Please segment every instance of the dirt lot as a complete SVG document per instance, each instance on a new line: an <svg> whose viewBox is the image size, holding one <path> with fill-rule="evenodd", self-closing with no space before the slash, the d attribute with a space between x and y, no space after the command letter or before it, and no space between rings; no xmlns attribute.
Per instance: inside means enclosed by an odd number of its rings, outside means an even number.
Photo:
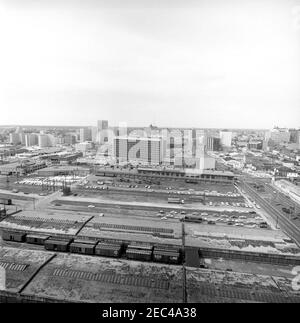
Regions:
<svg viewBox="0 0 300 323"><path fill-rule="evenodd" d="M76 234L86 221L88 221L91 217L87 215L59 213L55 212L28 211L24 211L10 216L0 222L0 226L2 229L21 230L28 230L34 232L41 232L51 234Z"/></svg>
<svg viewBox="0 0 300 323"><path fill-rule="evenodd" d="M294 267L293 265L289 266L282 266L271 264L262 264L254 262L245 261L227 260L222 258L216 259L208 258L204 260L206 265L210 269L221 270L226 271L230 270L234 272L245 273L265 275L278 276L286 277L291 279L295 276L291 273Z"/></svg>
<svg viewBox="0 0 300 323"><path fill-rule="evenodd" d="M141 302L167 302L171 300L174 302L182 302L182 267L178 266L157 265L132 261L110 259L106 258L59 254L44 268L40 272L25 290L25 294L77 301L90 302L107 302L111 303L128 302L132 303Z"/></svg>
<svg viewBox="0 0 300 323"><path fill-rule="evenodd" d="M2 265L7 264L19 264L20 267L8 267L6 270L6 290L14 292L18 292L24 285L37 269L49 259L54 254L49 252L28 250L20 249L16 248L0 247L0 262L2 262ZM26 266L25 270L20 270L22 265ZM10 268L15 268L11 270Z"/></svg>
<svg viewBox="0 0 300 323"><path fill-rule="evenodd" d="M187 296L189 302L200 302L206 299L206 298L217 301L243 302L247 301L256 302L287 302L287 297L291 299L294 296L300 296L300 293L292 290L291 285L291 281L289 278L263 275L244 273L230 272L214 270L192 269L188 267L186 272L187 278ZM300 300L298 297L298 303Z"/></svg>

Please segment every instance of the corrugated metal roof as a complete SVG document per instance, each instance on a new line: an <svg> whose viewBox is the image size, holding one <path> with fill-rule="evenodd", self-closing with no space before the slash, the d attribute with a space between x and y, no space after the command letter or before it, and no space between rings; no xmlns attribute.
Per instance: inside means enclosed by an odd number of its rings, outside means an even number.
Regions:
<svg viewBox="0 0 300 323"><path fill-rule="evenodd" d="M97 251L99 249L109 249L118 250L122 247L120 245L116 245L104 244L100 244L96 245L96 247Z"/></svg>
<svg viewBox="0 0 300 323"><path fill-rule="evenodd" d="M72 244L74 243L83 244L90 245L94 245L98 242L94 241L81 239L75 239Z"/></svg>
<svg viewBox="0 0 300 323"><path fill-rule="evenodd" d="M131 250L127 250L126 253L139 254L144 254L148 255L149 253L151 256L152 252L153 251L148 250L134 249L129 249Z"/></svg>
<svg viewBox="0 0 300 323"><path fill-rule="evenodd" d="M159 251L154 251L153 254L156 255L163 255L170 256L179 257L179 253L177 252L167 251L161 250L157 250Z"/></svg>
<svg viewBox="0 0 300 323"><path fill-rule="evenodd" d="M42 239L46 239L50 237L49 235L45 235L31 234L27 234L26 238L28 239L29 238Z"/></svg>
<svg viewBox="0 0 300 323"><path fill-rule="evenodd" d="M94 248L94 247L96 243L94 245L82 243L73 243L75 242L71 243L70 247L72 248L72 247L87 248Z"/></svg>
<svg viewBox="0 0 300 323"><path fill-rule="evenodd" d="M64 245L68 245L70 242L71 241L61 240L50 239L52 238L48 239L45 242L45 244L49 244Z"/></svg>
<svg viewBox="0 0 300 323"><path fill-rule="evenodd" d="M152 250L153 248L153 246L149 245L128 245L127 249L131 249L146 250Z"/></svg>

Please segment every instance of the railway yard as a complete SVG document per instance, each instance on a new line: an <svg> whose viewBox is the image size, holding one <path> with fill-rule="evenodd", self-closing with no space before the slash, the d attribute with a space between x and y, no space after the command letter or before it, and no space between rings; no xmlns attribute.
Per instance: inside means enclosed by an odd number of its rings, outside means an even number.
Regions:
<svg viewBox="0 0 300 323"><path fill-rule="evenodd" d="M0 179L0 198L6 211L0 222L0 265L5 268L7 281L6 290L0 292L1 301L13 300L28 302L36 301L99 302L208 302L300 302L300 291L293 289L294 267L300 266L300 228L296 205L294 214L288 214L282 210L282 206L293 204L288 198L278 194L270 183L265 184L265 192L259 192L248 178L233 182L222 183L207 181L192 184L180 179L128 178L120 175L112 177L90 175L68 180L72 194L64 197L61 189L66 183L62 177L47 179L35 176L15 179Z"/></svg>

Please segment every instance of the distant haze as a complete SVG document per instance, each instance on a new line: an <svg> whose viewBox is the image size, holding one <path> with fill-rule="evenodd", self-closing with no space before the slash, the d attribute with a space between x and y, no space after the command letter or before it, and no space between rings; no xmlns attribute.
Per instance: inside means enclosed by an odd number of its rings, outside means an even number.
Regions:
<svg viewBox="0 0 300 323"><path fill-rule="evenodd" d="M61 125L96 125L97 119L107 119L112 126L124 121L130 126L150 125L177 127L234 128L270 128L276 125L284 127L300 127L300 29L295 22L294 9L300 6L300 0L197 0L135 0L83 0L0 0L0 124Z"/></svg>

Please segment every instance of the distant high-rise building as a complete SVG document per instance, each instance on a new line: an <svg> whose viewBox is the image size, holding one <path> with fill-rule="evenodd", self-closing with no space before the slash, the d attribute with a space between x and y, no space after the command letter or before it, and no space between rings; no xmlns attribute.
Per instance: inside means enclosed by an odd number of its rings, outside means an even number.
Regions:
<svg viewBox="0 0 300 323"><path fill-rule="evenodd" d="M98 120L97 122L97 126L98 130L104 130L108 129L108 121L106 120Z"/></svg>
<svg viewBox="0 0 300 323"><path fill-rule="evenodd" d="M290 141L290 137L291 135L288 129L284 128L275 127L268 133L266 134L266 138L270 139L276 144L289 143Z"/></svg>
<svg viewBox="0 0 300 323"><path fill-rule="evenodd" d="M80 131L80 142L91 141L92 137L91 139L91 129L87 128L81 128Z"/></svg>
<svg viewBox="0 0 300 323"><path fill-rule="evenodd" d="M76 135L74 134L66 134L65 137L65 144L68 145L74 145L76 142Z"/></svg>
<svg viewBox="0 0 300 323"><path fill-rule="evenodd" d="M220 131L220 141L222 146L227 148L231 147L232 143L232 139L233 135L232 132L228 131Z"/></svg>
<svg viewBox="0 0 300 323"><path fill-rule="evenodd" d="M221 147L221 142L220 138L217 137L207 136L206 139L205 147L207 151L219 151Z"/></svg>
<svg viewBox="0 0 300 323"><path fill-rule="evenodd" d="M26 134L25 137L25 145L28 147L38 145L38 135L36 134Z"/></svg>
<svg viewBox="0 0 300 323"><path fill-rule="evenodd" d="M129 162L140 162L152 165L159 165L162 161L162 138L134 137L129 137L126 136L122 137L114 137L114 155L117 161L122 162L122 161Z"/></svg>
<svg viewBox="0 0 300 323"><path fill-rule="evenodd" d="M294 129L290 129L289 131L290 135L290 143L297 143L299 136L299 130Z"/></svg>
<svg viewBox="0 0 300 323"><path fill-rule="evenodd" d="M95 143L97 142L98 128L96 127L92 127L90 128L91 134L91 141Z"/></svg>
<svg viewBox="0 0 300 323"><path fill-rule="evenodd" d="M108 121L106 120L98 120L97 125L97 142L101 144L103 144L108 141L108 132L107 134L108 126Z"/></svg>
<svg viewBox="0 0 300 323"><path fill-rule="evenodd" d="M38 137L38 144L40 148L42 148L49 147L50 145L49 138L48 140L48 135L46 134L39 134Z"/></svg>

